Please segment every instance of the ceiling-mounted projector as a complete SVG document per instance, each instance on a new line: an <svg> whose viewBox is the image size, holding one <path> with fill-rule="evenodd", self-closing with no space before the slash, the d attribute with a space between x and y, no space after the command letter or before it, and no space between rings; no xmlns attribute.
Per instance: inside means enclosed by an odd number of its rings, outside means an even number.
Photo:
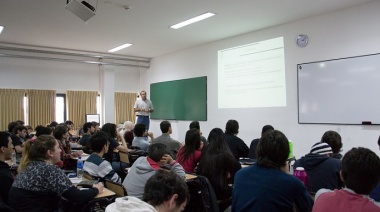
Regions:
<svg viewBox="0 0 380 212"><path fill-rule="evenodd" d="M86 21L88 20L95 15L95 8L88 3L84 1L80 2L77 0L70 0L65 7L68 10L78 17L84 21Z"/></svg>

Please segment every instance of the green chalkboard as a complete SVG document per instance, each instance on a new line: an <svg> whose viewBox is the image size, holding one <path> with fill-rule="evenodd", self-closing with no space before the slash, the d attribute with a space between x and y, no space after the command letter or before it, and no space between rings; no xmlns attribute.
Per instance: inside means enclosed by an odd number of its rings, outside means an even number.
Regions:
<svg viewBox="0 0 380 212"><path fill-rule="evenodd" d="M154 112L150 114L151 119L178 120L192 120L207 121L207 76L180 80L155 83L150 84L150 98L154 107Z"/></svg>

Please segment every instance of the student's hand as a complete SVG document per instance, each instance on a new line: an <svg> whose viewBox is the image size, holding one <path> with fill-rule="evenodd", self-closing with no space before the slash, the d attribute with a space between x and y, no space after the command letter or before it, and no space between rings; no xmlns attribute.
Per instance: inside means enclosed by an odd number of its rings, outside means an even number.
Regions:
<svg viewBox="0 0 380 212"><path fill-rule="evenodd" d="M159 163L160 163L160 165L170 164L173 160L173 159L169 154L165 154L161 159Z"/></svg>
<svg viewBox="0 0 380 212"><path fill-rule="evenodd" d="M99 182L99 183L93 185L93 187L98 189L99 194L103 193L104 189L103 183Z"/></svg>

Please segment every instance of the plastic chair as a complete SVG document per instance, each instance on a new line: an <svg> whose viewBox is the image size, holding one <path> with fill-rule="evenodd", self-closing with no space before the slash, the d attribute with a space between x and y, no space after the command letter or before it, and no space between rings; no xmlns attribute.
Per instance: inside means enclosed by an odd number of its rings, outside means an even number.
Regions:
<svg viewBox="0 0 380 212"><path fill-rule="evenodd" d="M110 204L112 203L112 201L106 198L97 198L95 199L94 199L89 202L83 207L81 211L84 212L94 212L105 211L106 207Z"/></svg>

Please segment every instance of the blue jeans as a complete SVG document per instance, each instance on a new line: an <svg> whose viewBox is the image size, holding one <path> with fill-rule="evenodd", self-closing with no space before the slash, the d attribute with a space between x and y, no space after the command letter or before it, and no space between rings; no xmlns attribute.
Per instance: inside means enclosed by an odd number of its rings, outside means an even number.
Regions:
<svg viewBox="0 0 380 212"><path fill-rule="evenodd" d="M150 121L150 120L149 116L138 116L137 119L137 124L141 123L145 124L146 130L149 131Z"/></svg>

